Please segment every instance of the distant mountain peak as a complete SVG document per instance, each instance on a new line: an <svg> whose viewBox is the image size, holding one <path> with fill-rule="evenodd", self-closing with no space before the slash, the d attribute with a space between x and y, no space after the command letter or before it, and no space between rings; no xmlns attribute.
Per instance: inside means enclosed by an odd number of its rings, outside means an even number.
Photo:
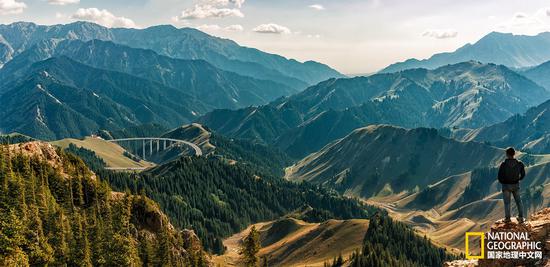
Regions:
<svg viewBox="0 0 550 267"><path fill-rule="evenodd" d="M213 36L194 28L177 28L171 25L157 25L142 29L116 28L108 28L88 21L78 21L68 24L48 25L39 25L27 22L18 22L7 25L0 25L0 35L3 39L0 46L0 66L5 64L24 51L41 41L48 39L76 39L86 41L96 39L108 41L135 48L150 49L161 55L181 59L199 59L204 60L220 69L233 72L241 75L263 80L267 80L286 85L297 91L332 77L344 77L340 73L326 65L312 61L308 61L304 63L275 54L263 52L257 49L242 46L231 40Z"/></svg>
<svg viewBox="0 0 550 267"><path fill-rule="evenodd" d="M434 54L430 58L421 60L413 58L400 62L394 63L379 72L395 72L401 70L415 68L425 68L432 69L449 64L473 60L489 63L501 64L510 67L519 68L537 65L543 62L550 60L550 50L546 48L550 47L550 32L543 32L533 36L525 35L516 35L511 33L491 32L472 44L467 44L459 48L452 52L446 52Z"/></svg>

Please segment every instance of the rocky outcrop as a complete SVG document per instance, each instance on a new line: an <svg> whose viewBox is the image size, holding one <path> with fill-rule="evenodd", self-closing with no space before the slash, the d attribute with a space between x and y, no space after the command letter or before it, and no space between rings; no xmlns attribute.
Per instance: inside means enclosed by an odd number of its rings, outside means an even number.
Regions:
<svg viewBox="0 0 550 267"><path fill-rule="evenodd" d="M496 267L529 266L539 266L550 267L550 208L545 208L531 216L528 222L520 225L515 219L510 223L506 223L501 220L494 223L491 227L490 232L507 232L520 233L524 232L528 233L529 241L542 242L543 246L542 251L543 259L493 259L471 260L459 260L445 263L444 267L454 267L463 266ZM487 257L487 247L486 249L486 259Z"/></svg>
<svg viewBox="0 0 550 267"><path fill-rule="evenodd" d="M528 233L529 239L531 241L538 242L542 242L543 246L542 254L544 258L542 260L538 259L497 259L493 260L485 259L479 261L479 266L484 267L531 266L550 266L550 208L546 208L532 215L529 221L523 224L520 224L515 221L511 223L506 223L501 220L494 223L491 227L491 232L512 232L519 233L524 232Z"/></svg>

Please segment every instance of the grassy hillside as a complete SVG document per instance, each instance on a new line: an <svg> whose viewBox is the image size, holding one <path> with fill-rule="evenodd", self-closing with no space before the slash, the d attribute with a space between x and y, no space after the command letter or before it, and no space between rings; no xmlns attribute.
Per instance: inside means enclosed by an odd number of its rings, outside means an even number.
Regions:
<svg viewBox="0 0 550 267"><path fill-rule="evenodd" d="M333 187L346 194L368 198L378 195L398 193L404 191L413 191L424 188L444 177L469 171L477 167L496 166L504 157L503 150L479 143L472 142L468 143L460 142L440 136L435 129L420 128L416 129L407 129L384 125L379 125L357 129L344 138L331 143L318 152L314 153L287 169L286 178L293 181L307 181L317 184L321 184Z"/></svg>
<svg viewBox="0 0 550 267"><path fill-rule="evenodd" d="M368 203L384 208L389 211L392 217L411 225L416 229L426 234L440 244L459 250L464 250L464 231L481 231L503 216L504 211L500 186L496 178L496 168L482 168L441 179L435 183L418 192L376 197L369 199ZM530 166L526 169L527 176L521 183L521 191L522 199L528 214L539 209L550 205L550 163L543 163Z"/></svg>
<svg viewBox="0 0 550 267"><path fill-rule="evenodd" d="M503 122L482 128L470 130L463 130L455 131L454 135L458 138L465 141L475 140L476 141L488 142L496 146L504 147L509 146L514 146L523 151L528 151L532 153L545 154L550 154L550 100L531 108L526 113L515 115Z"/></svg>
<svg viewBox="0 0 550 267"><path fill-rule="evenodd" d="M149 167L153 166L153 164L142 160L137 162L124 155L125 149L115 143L111 143L100 138L87 137L82 140L70 138L52 142L51 143L62 148L68 148L69 144L73 144L78 147L82 147L95 152L97 156L104 160L108 167L119 167L134 168Z"/></svg>
<svg viewBox="0 0 550 267"><path fill-rule="evenodd" d="M262 259L266 258L269 265L274 266L322 266L340 255L347 259L354 252L361 249L363 240L368 228L369 221L364 219L338 220L331 220L318 223L310 223L289 217L273 221L253 224L260 233L261 249L258 256ZM243 231L232 236L224 241L227 251L224 255L218 256L213 259L214 263L224 266L238 263L239 259L238 250L242 239L249 234L252 225Z"/></svg>
<svg viewBox="0 0 550 267"><path fill-rule="evenodd" d="M443 137L434 129L405 129L392 126L380 125L358 129L347 136L328 145L318 152L314 153L287 169L286 178L295 181L305 181L332 187L347 195L359 196L367 199L367 203L387 209L392 217L411 225L442 245L462 250L464 246L463 231L477 231L503 216L503 206L499 183L496 179L497 167L504 158L504 150L486 144L475 142L462 142ZM522 182L522 198L529 211L550 205L547 199L550 191L549 155L534 155L518 152L518 158L527 165L527 176Z"/></svg>

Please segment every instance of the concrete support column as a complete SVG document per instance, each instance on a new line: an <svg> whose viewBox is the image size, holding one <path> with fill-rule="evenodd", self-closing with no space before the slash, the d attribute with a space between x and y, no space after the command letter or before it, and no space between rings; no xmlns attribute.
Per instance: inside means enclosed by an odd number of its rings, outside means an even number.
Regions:
<svg viewBox="0 0 550 267"><path fill-rule="evenodd" d="M150 142L149 146L150 144L150 157L152 155L153 151L153 141L151 138Z"/></svg>
<svg viewBox="0 0 550 267"><path fill-rule="evenodd" d="M143 141L142 144L143 142L142 149L143 155L142 159L145 160L146 153L145 152L145 144L146 146L145 141L144 139Z"/></svg>
<svg viewBox="0 0 550 267"><path fill-rule="evenodd" d="M161 151L160 150L160 141L161 140L157 139L157 152Z"/></svg>

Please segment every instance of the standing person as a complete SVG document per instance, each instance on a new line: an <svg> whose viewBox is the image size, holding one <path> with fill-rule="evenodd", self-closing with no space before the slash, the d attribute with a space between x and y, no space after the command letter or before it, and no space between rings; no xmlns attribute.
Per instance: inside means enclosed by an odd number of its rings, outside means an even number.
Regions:
<svg viewBox="0 0 550 267"><path fill-rule="evenodd" d="M514 197L518 211L519 215L517 219L519 223L523 223L525 219L523 212L523 207L520 196L520 190L519 181L525 177L525 167L523 163L514 158L515 154L515 149L511 147L506 150L506 157L505 161L501 164L498 173L498 179L502 186L502 190L504 202L505 210L505 218L504 222L507 223L511 222L511 210L511 206L510 202L511 198L511 194Z"/></svg>

